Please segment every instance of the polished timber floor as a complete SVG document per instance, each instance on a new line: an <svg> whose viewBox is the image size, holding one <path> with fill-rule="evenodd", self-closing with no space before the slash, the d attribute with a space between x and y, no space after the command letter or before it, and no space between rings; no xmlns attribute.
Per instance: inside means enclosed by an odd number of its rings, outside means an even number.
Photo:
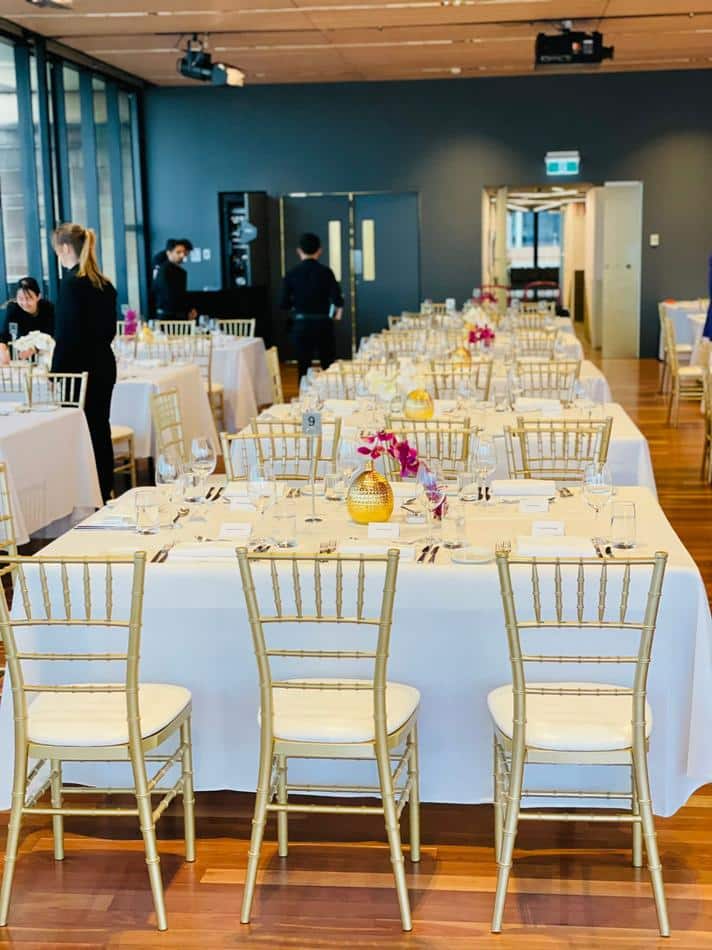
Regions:
<svg viewBox="0 0 712 950"><path fill-rule="evenodd" d="M401 934L384 832L378 818L293 817L290 823L290 858L277 857L274 828L268 830L251 926L240 926L238 917L246 860L252 800L246 793L202 793L197 796L198 861L192 865L183 863L179 811L173 807L158 827L170 930L160 935L155 929L141 841L132 819L107 823L67 819L66 860L54 863L49 818L27 822L17 869L10 927L0 934L0 945L31 947L158 947L182 950L219 947L308 948L468 948L476 946L507 948L712 948L712 785L697 793L676 816L657 822L673 935L669 941L658 938L647 873L629 866L629 832L624 828L581 825L524 823L520 834L502 935L491 936L488 926L495 884L491 806L424 805L422 816L423 852L418 870L407 864L414 925L412 934ZM602 361L616 399L626 407L650 442L662 506L701 569L709 588L712 583L712 555L708 538L712 521L712 489L699 481L702 422L696 407L683 404L679 429L667 428L663 399L657 395L656 361ZM295 389L292 371L284 372L288 396ZM0 845L4 849L6 816L0 816Z"/></svg>

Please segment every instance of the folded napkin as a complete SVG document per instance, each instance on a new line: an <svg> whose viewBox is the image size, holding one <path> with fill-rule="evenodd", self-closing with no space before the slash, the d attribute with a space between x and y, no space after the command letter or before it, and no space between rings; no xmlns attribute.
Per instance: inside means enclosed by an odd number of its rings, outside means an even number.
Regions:
<svg viewBox="0 0 712 950"><path fill-rule="evenodd" d="M223 559L229 560L236 558L236 547L244 546L244 542L240 543L233 541L223 542L186 542L178 543L168 552L168 560Z"/></svg>
<svg viewBox="0 0 712 950"><path fill-rule="evenodd" d="M561 400L555 399L528 397L520 397L515 400L514 408L516 412L521 413L538 412L550 416L557 416L561 414L562 410Z"/></svg>
<svg viewBox="0 0 712 950"><path fill-rule="evenodd" d="M494 479L491 484L492 495L496 497L525 497L529 496L552 497L556 495L556 484L554 480L532 479Z"/></svg>
<svg viewBox="0 0 712 950"><path fill-rule="evenodd" d="M99 511L77 527L97 527L113 528L134 527L136 522L136 518L134 513L123 513L110 510L106 511Z"/></svg>
<svg viewBox="0 0 712 950"><path fill-rule="evenodd" d="M383 541L343 542L338 546L338 553L345 556L360 555L384 555L390 548L398 548L400 552L400 561L410 561L414 560L415 554L415 545L407 546L402 546L400 542L396 541L389 541L384 539Z"/></svg>
<svg viewBox="0 0 712 950"><path fill-rule="evenodd" d="M596 552L590 539L577 536L543 536L517 536L516 541L516 553L521 556L528 557L544 556L549 557L553 556L566 557L596 557Z"/></svg>

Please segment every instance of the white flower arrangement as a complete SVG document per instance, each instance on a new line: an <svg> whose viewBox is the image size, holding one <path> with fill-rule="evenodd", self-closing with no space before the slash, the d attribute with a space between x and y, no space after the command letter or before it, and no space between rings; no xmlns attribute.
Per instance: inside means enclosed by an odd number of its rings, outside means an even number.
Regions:
<svg viewBox="0 0 712 950"><path fill-rule="evenodd" d="M371 368L366 374L364 378L369 391L373 395L384 401L390 401L397 395L397 382L395 377L384 374L379 369Z"/></svg>
<svg viewBox="0 0 712 950"><path fill-rule="evenodd" d="M54 338L47 334L36 330L34 330L24 336L20 337L13 341L12 346L16 357L21 353L31 350L36 351L38 356L38 364L49 368L51 365L55 342Z"/></svg>

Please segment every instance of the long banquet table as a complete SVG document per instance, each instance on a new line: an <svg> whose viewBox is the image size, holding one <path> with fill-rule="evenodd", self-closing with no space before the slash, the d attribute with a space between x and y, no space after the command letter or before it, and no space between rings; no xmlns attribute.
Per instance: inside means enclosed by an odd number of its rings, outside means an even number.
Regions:
<svg viewBox="0 0 712 950"><path fill-rule="evenodd" d="M54 537L67 526L67 520L79 520L102 503L92 446L85 415L77 408L62 408L16 412L9 403L0 403L0 460L7 464L10 498L18 544L28 543L30 536L42 532Z"/></svg>
<svg viewBox="0 0 712 950"><path fill-rule="evenodd" d="M457 565L441 550L436 565L400 564L390 653L389 678L417 686L422 696L420 724L422 796L426 802L491 802L491 728L486 705L487 691L511 680L495 564ZM236 561L232 560L170 560L148 565L145 592L141 676L144 682L174 682L188 687L193 693L195 782L199 790L254 790L258 755L258 684L251 639ZM650 492L643 488L619 488L617 498L636 502L641 555L667 549L670 556L661 602L649 682L649 698L655 715L650 760L654 808L658 815L672 815L695 789L712 778L712 620L700 573ZM48 547L45 553L58 555L124 553L140 546L150 555L166 542L216 536L224 519L255 521L255 515L219 502L205 505L206 522L186 523L151 538L139 538L128 531L72 531ZM491 547L496 540L531 533L532 518L511 505L468 505L467 530L470 542ZM315 551L323 538L365 538L365 528L349 522L343 503L319 501L325 521L310 532L306 524L300 525L300 550ZM565 521L567 534L589 537L598 531L578 492L572 498L557 498L547 515L533 516ZM4 689L0 709L0 747L5 765L0 772L0 808L9 806L12 741L11 690ZM66 766L66 780L119 782L111 766ZM423 528L403 524L401 538L422 536ZM587 768L587 788L596 789L599 777L595 769ZM266 564L256 567L258 584L269 584ZM301 521L310 503L302 497L294 503ZM131 509L131 492L118 501L117 508ZM542 668L541 678L561 676L561 671ZM35 678L49 674L38 664L32 666ZM93 648L101 649L96 630L90 633ZM93 678L114 678L108 673L92 669ZM616 675L608 668L599 677L610 682ZM327 662L323 675L336 675ZM260 522L259 531L269 530L269 522ZM295 762L294 776L304 778ZM588 669L584 678L599 678ZM309 780L320 781L318 769ZM339 771L337 780L350 780Z"/></svg>
<svg viewBox="0 0 712 950"><path fill-rule="evenodd" d="M272 402L272 385L267 366L264 343L261 338L240 338L222 337L215 340L213 348L213 379L224 386L225 412L225 423L227 431L234 431L245 426L257 413L259 407Z"/></svg>

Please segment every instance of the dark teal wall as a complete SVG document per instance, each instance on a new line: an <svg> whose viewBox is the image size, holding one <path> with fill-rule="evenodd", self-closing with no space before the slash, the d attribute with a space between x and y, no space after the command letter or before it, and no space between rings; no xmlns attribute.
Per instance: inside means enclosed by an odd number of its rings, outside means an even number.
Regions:
<svg viewBox="0 0 712 950"><path fill-rule="evenodd" d="M554 76L402 83L257 86L240 90L205 88L149 90L146 97L147 186L153 250L169 236L188 234L197 246L212 248L212 261L190 266L191 287L220 285L217 192L231 190L265 190L274 195L292 191L417 190L421 197L421 278L424 297L464 296L480 281L481 188L488 184L530 185L545 181L542 156L550 149L577 148L582 152L582 181L642 180L644 184L644 232L641 354L654 355L657 347L657 300L666 296L706 295L707 260L712 244L712 70L608 75ZM660 248L646 246L649 232L661 233Z"/></svg>

